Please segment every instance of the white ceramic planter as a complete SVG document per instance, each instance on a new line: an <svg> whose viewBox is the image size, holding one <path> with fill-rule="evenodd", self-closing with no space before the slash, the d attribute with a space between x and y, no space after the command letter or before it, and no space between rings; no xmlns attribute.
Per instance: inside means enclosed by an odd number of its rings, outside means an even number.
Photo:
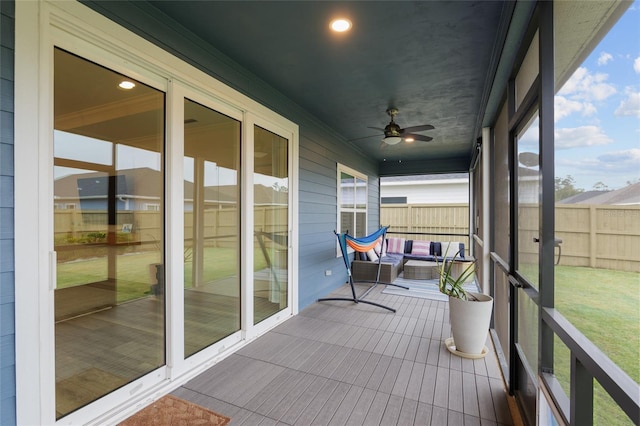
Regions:
<svg viewBox="0 0 640 426"><path fill-rule="evenodd" d="M493 298L485 294L468 292L468 294L475 296L478 300L474 301L468 300L464 300L453 297L449 297L450 322L456 351L464 354L475 355L479 355L483 353L484 349L490 322L493 304Z"/></svg>

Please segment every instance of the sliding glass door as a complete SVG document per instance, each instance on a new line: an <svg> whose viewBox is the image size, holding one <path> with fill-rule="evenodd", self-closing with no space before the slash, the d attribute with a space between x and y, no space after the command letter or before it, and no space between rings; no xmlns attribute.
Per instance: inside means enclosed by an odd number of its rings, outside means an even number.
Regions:
<svg viewBox="0 0 640 426"><path fill-rule="evenodd" d="M184 356L190 356L240 329L240 202L240 122L186 98L184 104L184 309Z"/></svg>
<svg viewBox="0 0 640 426"><path fill-rule="evenodd" d="M289 285L288 261L289 253L289 141L285 138L258 126L254 127L254 194L254 325L288 307Z"/></svg>
<svg viewBox="0 0 640 426"><path fill-rule="evenodd" d="M60 49L54 49L54 148L53 239L56 256L55 327L56 418L62 417L165 364L164 235L164 163L165 93Z"/></svg>

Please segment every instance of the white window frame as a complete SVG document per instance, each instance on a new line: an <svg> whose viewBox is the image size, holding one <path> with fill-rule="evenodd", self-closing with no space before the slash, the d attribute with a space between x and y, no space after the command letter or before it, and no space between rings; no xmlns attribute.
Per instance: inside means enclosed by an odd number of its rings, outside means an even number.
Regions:
<svg viewBox="0 0 640 426"><path fill-rule="evenodd" d="M354 229L348 231L353 234L355 234L357 227L357 213L365 213L365 230L368 234L368 212L369 208L368 197L368 177L367 175L340 163L337 163L337 217L336 232L341 233L348 230L341 230L341 216L343 212L349 212L353 213L353 217ZM342 208L342 172L354 177L353 194L354 192L354 203L352 208ZM356 207L356 179L360 179L364 181L365 191L365 205L364 209ZM343 256L339 246L337 244L337 257ZM348 248L350 254L353 250Z"/></svg>
<svg viewBox="0 0 640 426"><path fill-rule="evenodd" d="M16 3L15 90L22 95L15 100L15 136L20 142L14 151L16 164L33 164L34 167L17 168L15 175L15 226L16 419L18 424L94 424L117 423L149 403L172 390L238 349L265 330L297 313L298 299L297 265L298 229L298 156L299 130L297 125L133 33L80 3L43 0ZM54 294L56 257L53 246L53 46L61 47L84 58L139 80L166 93L166 190L165 223L167 291L167 364L55 422ZM256 123L287 138L290 142L289 307L261 327L254 327L251 321L243 322L241 331L185 360L183 353L183 307L181 298L175 296L183 291L183 174L183 101L178 87L200 92L220 108L237 111L243 122L243 188L242 199L246 206L252 206L253 182L253 132L246 132ZM252 209L248 209L241 225L242 245L252 255L253 236ZM252 269L245 265L243 269L243 292L253 290L246 283L252 280ZM245 304L242 314L247 319L248 309Z"/></svg>

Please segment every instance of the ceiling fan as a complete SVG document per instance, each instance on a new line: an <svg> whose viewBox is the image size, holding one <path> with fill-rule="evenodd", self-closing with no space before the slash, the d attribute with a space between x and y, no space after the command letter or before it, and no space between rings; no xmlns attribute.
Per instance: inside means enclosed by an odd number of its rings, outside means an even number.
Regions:
<svg viewBox="0 0 640 426"><path fill-rule="evenodd" d="M435 129L433 125L424 125L402 128L394 122L394 117L400 112L395 108L390 108L385 111L391 118L390 122L384 129L375 127L369 127L369 128L382 131L384 132L384 139L381 141L388 145L395 145L404 140L405 142L422 141L427 142L432 140L432 137L422 135L414 134L414 132L418 132Z"/></svg>

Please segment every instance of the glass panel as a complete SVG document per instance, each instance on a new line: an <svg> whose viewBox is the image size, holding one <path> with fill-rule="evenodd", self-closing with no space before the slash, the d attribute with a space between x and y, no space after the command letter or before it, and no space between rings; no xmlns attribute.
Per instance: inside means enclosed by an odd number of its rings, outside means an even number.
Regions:
<svg viewBox="0 0 640 426"><path fill-rule="evenodd" d="M254 258L254 320L255 324L269 317L288 306L288 190L289 186L288 165L288 140L255 125L255 151L267 154L263 156L256 156L254 178L254 233L255 237Z"/></svg>
<svg viewBox="0 0 640 426"><path fill-rule="evenodd" d="M535 375L538 370L538 308L534 301L527 296L523 290L518 290L518 304L517 311L518 319L517 342L520 346L526 357L526 361L530 367L531 370Z"/></svg>
<svg viewBox="0 0 640 426"><path fill-rule="evenodd" d="M355 184L355 189L356 193L355 200L355 205L356 209L365 209L367 204L367 181L356 177Z"/></svg>
<svg viewBox="0 0 640 426"><path fill-rule="evenodd" d="M355 230L355 217L353 211L344 211L340 213L341 219L340 228L341 232L347 232L352 235Z"/></svg>
<svg viewBox="0 0 640 426"><path fill-rule="evenodd" d="M164 180L163 176L164 118L164 93L56 48L54 58L54 247L57 253L57 266L55 298L55 339L56 417L61 417L165 364L164 253ZM117 84L125 79L136 84L130 91L119 88Z"/></svg>
<svg viewBox="0 0 640 426"><path fill-rule="evenodd" d="M493 195L494 231L493 235L495 252L506 262L510 262L510 228L511 216L510 212L511 208L510 191L509 156L505 154L509 152L509 144L508 117L506 105L504 106L496 123L494 145L491 150L491 154L493 155L494 173L493 183L494 187Z"/></svg>
<svg viewBox="0 0 640 426"><path fill-rule="evenodd" d="M556 34L555 159L555 224L556 228L555 307L577 328L636 382L640 382L640 271L640 209L637 195L640 188L640 154L638 134L638 42L639 36L637 3L618 3L618 10L601 2L594 2L587 21L583 9L574 2L554 2L554 10ZM599 413L615 409L603 407L608 399L596 397L596 424L620 424ZM577 43L571 42L579 28L585 39ZM618 13L622 14L618 20L608 18Z"/></svg>
<svg viewBox="0 0 640 426"><path fill-rule="evenodd" d="M517 179L518 203L518 234L517 238L518 244L517 269L534 287L538 289L539 251L539 202L540 181L539 164L539 135L538 118L536 114L528 124L518 133L516 141L518 158Z"/></svg>
<svg viewBox="0 0 640 426"><path fill-rule="evenodd" d="M238 202L240 188L238 178L240 162L240 122L185 98L184 169L184 186L185 190L184 211L185 242L184 255L185 279L184 284L185 356L191 355L240 329L240 267L239 244L240 232Z"/></svg>
<svg viewBox="0 0 640 426"><path fill-rule="evenodd" d="M340 200L342 208L347 208L352 209L355 205L354 177L346 173L341 172L341 195Z"/></svg>
<svg viewBox="0 0 640 426"><path fill-rule="evenodd" d="M367 234L366 225L366 213L362 212L357 212L356 215L356 224L355 235L359 237L368 235Z"/></svg>

